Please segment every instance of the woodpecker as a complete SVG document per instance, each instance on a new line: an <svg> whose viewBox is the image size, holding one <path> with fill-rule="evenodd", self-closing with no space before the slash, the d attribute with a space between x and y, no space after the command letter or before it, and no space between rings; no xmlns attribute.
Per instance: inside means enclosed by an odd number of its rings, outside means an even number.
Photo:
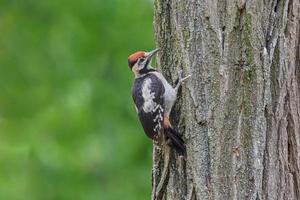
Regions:
<svg viewBox="0 0 300 200"><path fill-rule="evenodd" d="M161 143L163 136L166 140L168 145L175 149L179 154L184 154L185 150L185 146L184 142L178 133L175 131L170 122L170 113L176 100L179 87L183 81L191 76L191 75L182 78L182 71L179 72L178 82L174 89L160 72L151 67L151 60L160 49L156 49L150 52L138 51L128 57L128 64L135 76L135 78L132 89L132 95L136 110L143 128L146 135L157 143Z"/></svg>

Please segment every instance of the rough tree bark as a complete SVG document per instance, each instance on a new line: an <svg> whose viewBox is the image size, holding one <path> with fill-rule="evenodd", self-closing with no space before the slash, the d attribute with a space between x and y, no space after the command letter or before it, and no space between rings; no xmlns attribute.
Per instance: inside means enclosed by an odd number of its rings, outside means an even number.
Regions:
<svg viewBox="0 0 300 200"><path fill-rule="evenodd" d="M192 77L183 85L180 97L172 113L173 121L186 142L187 150L186 158L179 157L173 152L169 155L170 149L165 146L161 148L155 146L153 154L153 186L152 199L187 200L213 199L218 200L241 199L266 200L264 199L300 200L300 58L299 51L300 17L300 5L299 0L161 0L155 0L154 26L157 46L162 49L158 57L158 65L172 84L176 80L178 70L183 69L185 75L192 73Z"/></svg>

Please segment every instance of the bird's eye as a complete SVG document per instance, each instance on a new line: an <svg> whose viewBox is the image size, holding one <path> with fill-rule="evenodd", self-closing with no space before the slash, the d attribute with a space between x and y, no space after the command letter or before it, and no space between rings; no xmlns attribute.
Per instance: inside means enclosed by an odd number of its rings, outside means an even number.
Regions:
<svg viewBox="0 0 300 200"><path fill-rule="evenodd" d="M139 63L144 62L145 58L140 58L139 61Z"/></svg>

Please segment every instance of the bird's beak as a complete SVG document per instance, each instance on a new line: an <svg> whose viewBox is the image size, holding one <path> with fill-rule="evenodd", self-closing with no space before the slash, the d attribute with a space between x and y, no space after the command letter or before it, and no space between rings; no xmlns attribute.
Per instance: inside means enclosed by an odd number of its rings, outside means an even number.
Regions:
<svg viewBox="0 0 300 200"><path fill-rule="evenodd" d="M156 55L156 53L161 49L157 48L147 53L146 54L146 59L147 65L148 65L154 55Z"/></svg>
<svg viewBox="0 0 300 200"><path fill-rule="evenodd" d="M151 51L146 54L147 58L150 57L150 59L161 49L157 48Z"/></svg>

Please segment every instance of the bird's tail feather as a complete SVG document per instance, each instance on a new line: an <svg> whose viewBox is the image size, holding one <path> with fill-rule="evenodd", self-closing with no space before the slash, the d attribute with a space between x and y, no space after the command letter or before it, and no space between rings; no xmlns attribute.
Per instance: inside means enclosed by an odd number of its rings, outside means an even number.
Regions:
<svg viewBox="0 0 300 200"><path fill-rule="evenodd" d="M170 139L171 143L169 145L175 149L180 155L184 155L186 151L186 148L184 142L180 136L173 128L169 127L165 129L165 135Z"/></svg>

